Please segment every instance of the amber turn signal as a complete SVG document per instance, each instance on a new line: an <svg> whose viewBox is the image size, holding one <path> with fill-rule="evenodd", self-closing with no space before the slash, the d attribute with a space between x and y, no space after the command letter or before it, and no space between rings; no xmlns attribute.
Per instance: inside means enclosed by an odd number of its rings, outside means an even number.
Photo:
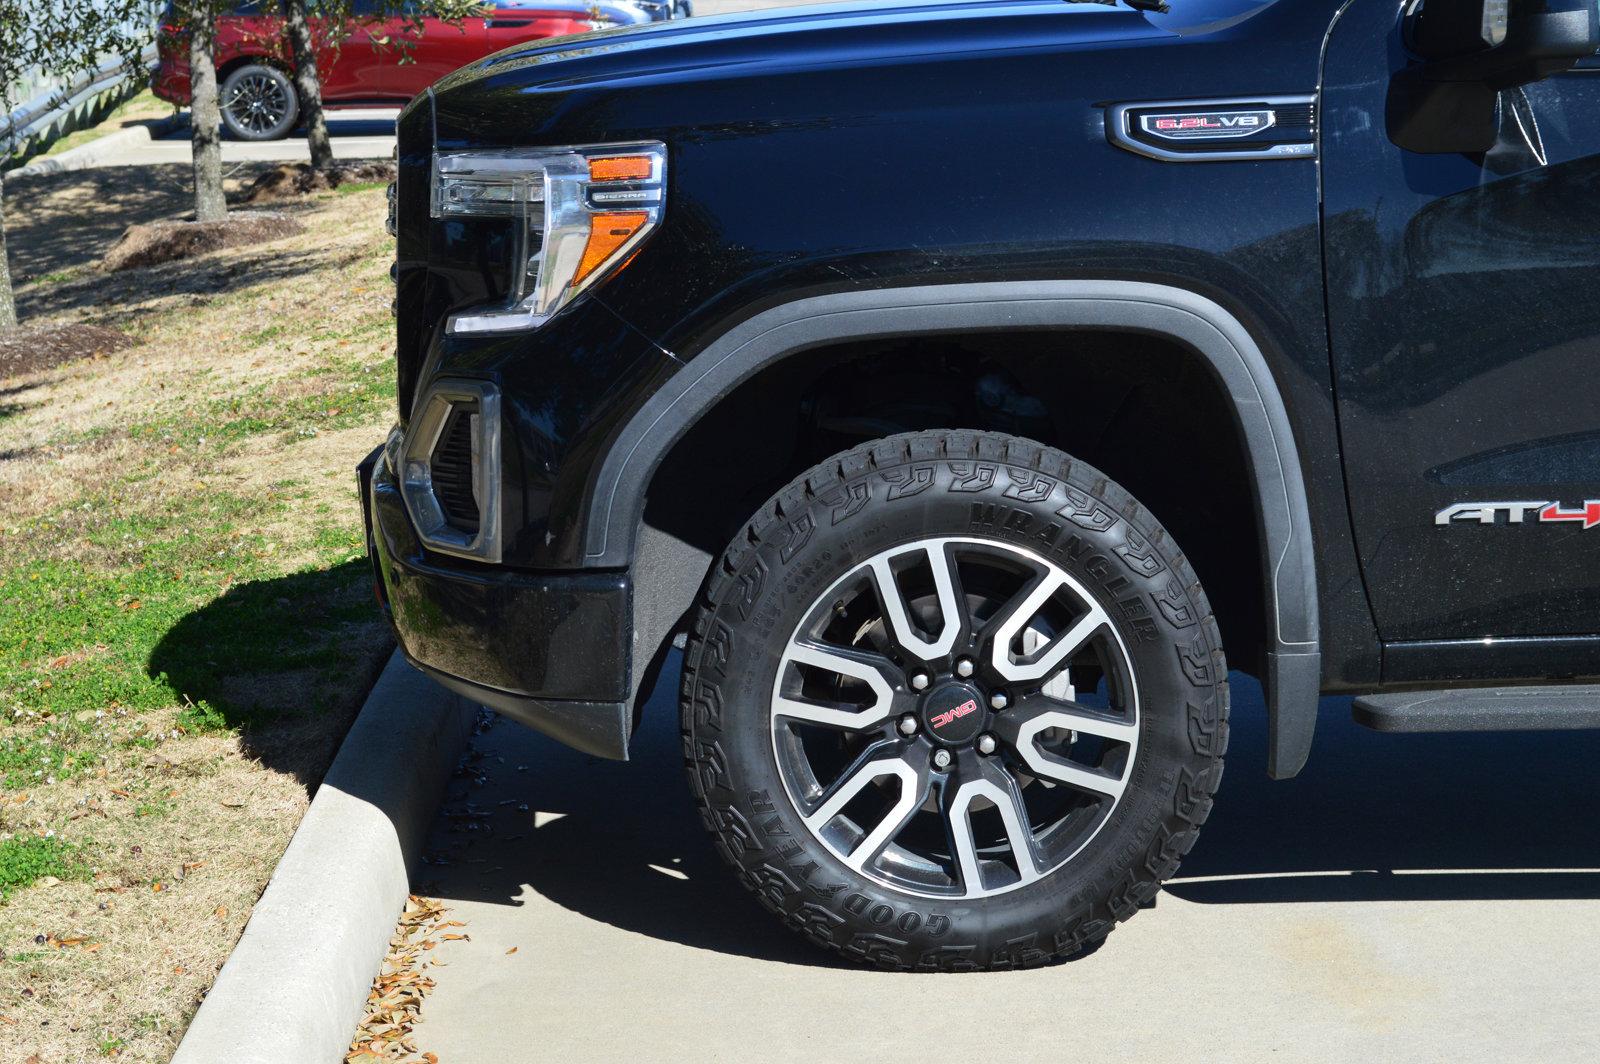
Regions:
<svg viewBox="0 0 1600 1064"><path fill-rule="evenodd" d="M621 156L590 159L590 176L592 181L599 182L630 181L646 181L651 179L653 174L653 159L647 156Z"/></svg>
<svg viewBox="0 0 1600 1064"><path fill-rule="evenodd" d="M571 283L575 286L582 284L590 274L610 260L613 255L649 222L649 213L644 211L598 213L593 216L588 241L577 271Z"/></svg>

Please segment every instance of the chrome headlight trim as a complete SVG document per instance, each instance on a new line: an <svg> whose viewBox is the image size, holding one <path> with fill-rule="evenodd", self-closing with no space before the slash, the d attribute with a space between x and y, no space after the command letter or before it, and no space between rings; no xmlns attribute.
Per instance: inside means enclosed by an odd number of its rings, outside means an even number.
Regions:
<svg viewBox="0 0 1600 1064"><path fill-rule="evenodd" d="M502 306L470 309L450 316L445 326L448 334L494 334L536 328L623 265L660 225L665 206L667 150L661 142L631 142L599 145L528 149L503 149L436 152L433 159L430 214L435 220L452 216L506 218L517 226L513 275L508 280L509 297ZM591 259L602 225L629 219L627 239L605 245L603 259ZM649 162L640 172L619 176L595 170L607 161Z"/></svg>

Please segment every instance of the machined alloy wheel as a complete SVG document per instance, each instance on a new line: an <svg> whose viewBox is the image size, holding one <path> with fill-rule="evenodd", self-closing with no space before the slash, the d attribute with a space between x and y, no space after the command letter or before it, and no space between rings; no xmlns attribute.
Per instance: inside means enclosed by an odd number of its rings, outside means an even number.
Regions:
<svg viewBox="0 0 1600 1064"><path fill-rule="evenodd" d="M686 654L683 719L690 781L721 850L766 905L818 943L883 967L946 970L1034 965L1084 951L1150 899L1194 841L1220 777L1226 738L1226 668L1209 606L1188 564L1152 517L1098 471L1038 444L988 433L932 432L891 438L825 462L779 493L715 566Z"/></svg>
<svg viewBox="0 0 1600 1064"><path fill-rule="evenodd" d="M258 64L252 64L235 69L225 80L220 91L220 103L223 121L232 135L240 139L258 141L278 139L288 135L298 118L298 99L288 75L274 67Z"/></svg>
<svg viewBox="0 0 1600 1064"><path fill-rule="evenodd" d="M854 569L820 597L789 642L778 669L772 701L774 752L789 797L803 813L807 828L847 866L888 886L940 899L997 895L1035 881L1065 864L1105 824L1124 791L1138 748L1137 691L1129 656L1107 614L1081 582L1036 553L994 540L938 537L887 550ZM1081 702L1076 689L1086 682L1090 688Z"/></svg>

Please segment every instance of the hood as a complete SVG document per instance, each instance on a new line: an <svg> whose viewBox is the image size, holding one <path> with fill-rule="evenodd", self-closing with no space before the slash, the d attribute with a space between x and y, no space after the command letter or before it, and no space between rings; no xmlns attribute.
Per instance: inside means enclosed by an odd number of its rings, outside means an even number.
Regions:
<svg viewBox="0 0 1600 1064"><path fill-rule="evenodd" d="M758 11L619 28L581 36L529 42L501 52L451 74L434 87L441 97L467 86L488 81L507 88L514 85L544 89L638 86L640 82L714 78L721 72L746 76L839 64L884 63L919 57L1095 43L1172 35L1138 11L1094 0L936 0L908 3L903 0L874 0Z"/></svg>

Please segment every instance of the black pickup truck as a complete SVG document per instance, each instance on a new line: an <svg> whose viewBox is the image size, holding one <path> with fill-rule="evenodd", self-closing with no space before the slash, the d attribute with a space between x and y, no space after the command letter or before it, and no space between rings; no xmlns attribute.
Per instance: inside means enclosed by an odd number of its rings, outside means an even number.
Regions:
<svg viewBox="0 0 1600 1064"><path fill-rule="evenodd" d="M1023 967L1084 952L1156 895L1208 818L1227 746L1229 666L1260 677L1269 716L1269 773L1293 777L1309 755L1320 693L1352 693L1359 721L1385 731L1600 728L1600 64L1595 0L950 0L881 0L629 28L515 47L444 78L400 115L395 189L399 425L360 471L379 592L409 659L449 687L592 755L625 759L645 694L681 646L683 752L694 797L722 853L764 905L819 944L886 968L948 970Z"/></svg>

